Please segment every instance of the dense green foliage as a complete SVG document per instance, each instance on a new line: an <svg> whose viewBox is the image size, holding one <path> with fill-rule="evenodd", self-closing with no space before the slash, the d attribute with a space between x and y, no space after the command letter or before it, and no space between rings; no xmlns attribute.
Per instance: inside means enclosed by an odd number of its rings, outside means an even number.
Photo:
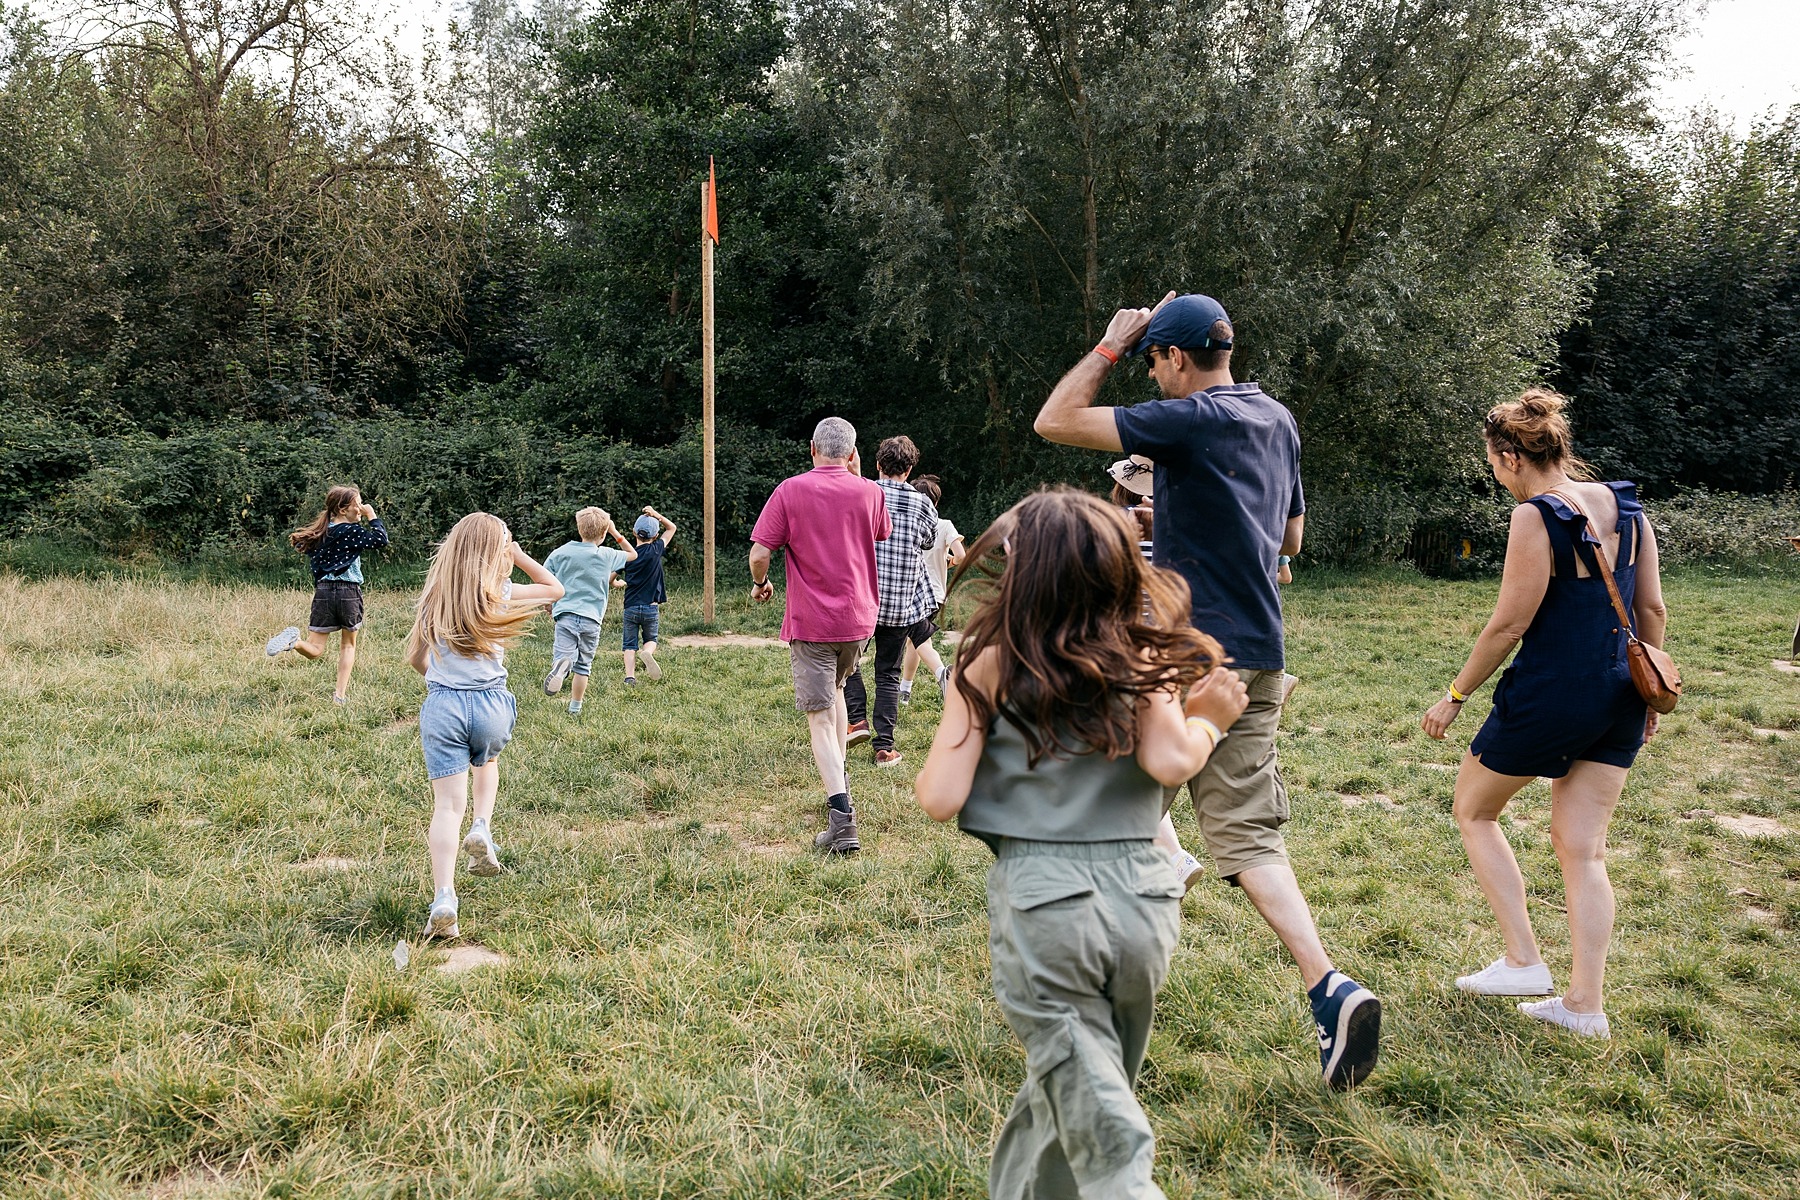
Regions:
<svg viewBox="0 0 1800 1200"><path fill-rule="evenodd" d="M1703 129L1657 153L1645 102L1685 8L1682 1L1234 4L1213 0L950 0L545 0L527 14L510 0L473 0L443 47L408 65L380 51L355 12L282 1L126 0L99 8L98 40L73 45L18 7L0 12L0 529L168 554L266 557L327 482L353 477L407 530L403 552L418 552L463 505L486 504L524 528L563 529L567 506L589 498L698 511L699 186L709 155L719 162L723 243L716 256L723 541L740 541L768 480L804 465L804 434L826 412L850 416L869 440L906 431L947 483L947 512L973 526L1041 480L1099 481L1100 456L1055 449L1029 432L1034 409L1118 305L1151 303L1169 288L1217 293L1239 325L1237 367L1294 408L1306 447L1313 555L1338 560L1491 556L1499 526L1475 439L1481 410L1549 369L1569 385L1598 463L1656 486L1779 490L1795 445L1796 136L1791 120L1737 141ZM1127 366L1107 389L1110 403L1147 399L1150 385ZM653 463L622 492L618 463Z"/></svg>
<svg viewBox="0 0 1800 1200"><path fill-rule="evenodd" d="M1597 462L1614 474L1656 484L1702 485L1757 493L1793 486L1800 455L1800 115L1799 108L1782 120L1765 121L1739 142L1705 119L1669 137L1649 164L1620 170L1618 199L1594 252L1599 273L1592 305L1565 338L1561 367L1567 386L1582 399L1581 432Z"/></svg>

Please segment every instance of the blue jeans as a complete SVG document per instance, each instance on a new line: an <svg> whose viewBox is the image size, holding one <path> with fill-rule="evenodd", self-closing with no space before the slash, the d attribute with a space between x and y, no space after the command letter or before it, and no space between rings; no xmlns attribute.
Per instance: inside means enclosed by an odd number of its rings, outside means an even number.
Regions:
<svg viewBox="0 0 1800 1200"><path fill-rule="evenodd" d="M634 651L640 649L640 637L643 642L654 642L658 640L659 620L659 608L655 605L626 606L623 613L623 649Z"/></svg>

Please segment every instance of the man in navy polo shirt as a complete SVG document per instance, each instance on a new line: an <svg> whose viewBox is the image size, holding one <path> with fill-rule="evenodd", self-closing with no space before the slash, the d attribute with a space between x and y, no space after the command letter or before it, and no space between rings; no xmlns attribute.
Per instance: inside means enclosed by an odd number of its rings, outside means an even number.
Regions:
<svg viewBox="0 0 1800 1200"><path fill-rule="evenodd" d="M1120 309L1101 340L1055 387L1035 422L1035 431L1054 443L1145 456L1155 462L1154 563L1182 574L1192 592L1192 623L1219 640L1248 685L1250 704L1188 789L1218 874L1240 887L1292 954L1305 980L1320 1038L1322 1074L1333 1087L1354 1084L1372 1069L1378 1056L1380 1003L1372 993L1333 968L1287 858L1280 827L1288 819L1288 798L1276 762L1275 732L1283 701L1284 644L1277 574L1284 558L1299 552L1304 522L1297 425L1291 413L1253 383L1235 383L1229 367L1234 333L1224 309L1211 297L1170 293L1153 309ZM1164 399L1124 408L1091 407L1109 372L1123 357L1142 353Z"/></svg>

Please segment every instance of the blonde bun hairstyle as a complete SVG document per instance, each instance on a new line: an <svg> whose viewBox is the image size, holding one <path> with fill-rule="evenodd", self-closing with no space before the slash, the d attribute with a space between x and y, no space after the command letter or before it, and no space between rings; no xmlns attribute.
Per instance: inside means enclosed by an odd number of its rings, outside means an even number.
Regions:
<svg viewBox="0 0 1800 1200"><path fill-rule="evenodd" d="M1552 389L1535 387L1525 391L1515 400L1497 405L1486 415L1483 433L1490 449L1497 454L1513 453L1544 469L1563 469L1572 479L1585 480L1594 478L1591 467L1575 454L1572 428L1565 413L1569 400Z"/></svg>

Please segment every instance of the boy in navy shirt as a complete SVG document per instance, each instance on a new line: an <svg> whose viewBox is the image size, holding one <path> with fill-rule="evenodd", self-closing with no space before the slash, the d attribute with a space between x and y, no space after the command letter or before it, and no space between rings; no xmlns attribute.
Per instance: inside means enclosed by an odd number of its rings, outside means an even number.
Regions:
<svg viewBox="0 0 1800 1200"><path fill-rule="evenodd" d="M637 653L641 648L646 676L652 680L661 679L662 670L655 658L659 621L659 605L667 600L664 578L664 555L677 529L675 523L647 505L634 525L637 557L619 572L625 583L623 621L624 683L636 687L635 669Z"/></svg>

